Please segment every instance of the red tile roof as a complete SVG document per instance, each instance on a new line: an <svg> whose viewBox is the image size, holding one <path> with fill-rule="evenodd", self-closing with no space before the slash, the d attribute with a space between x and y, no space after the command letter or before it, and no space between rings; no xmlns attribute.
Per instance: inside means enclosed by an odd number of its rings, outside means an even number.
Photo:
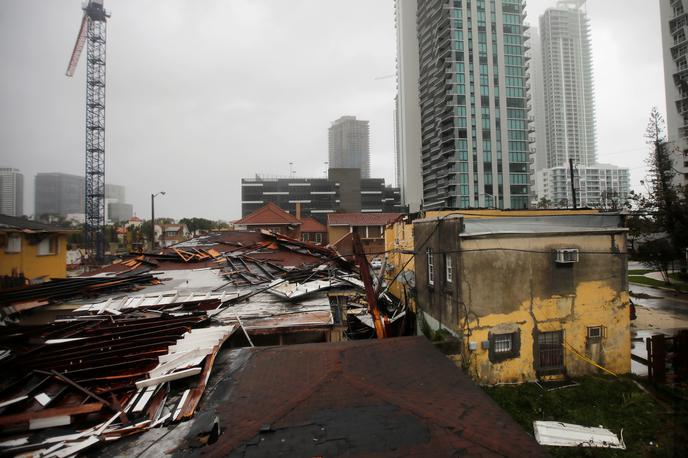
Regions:
<svg viewBox="0 0 688 458"><path fill-rule="evenodd" d="M327 233L327 227L311 217L306 218L302 218L301 223L301 233Z"/></svg>
<svg viewBox="0 0 688 458"><path fill-rule="evenodd" d="M403 215L399 213L335 213L328 215L328 226L342 225L359 226L378 226L387 225Z"/></svg>
<svg viewBox="0 0 688 458"><path fill-rule="evenodd" d="M288 213L277 205L271 202L253 212L240 220L234 222L235 225L252 226L277 225L298 225L302 223L294 216Z"/></svg>
<svg viewBox="0 0 688 458"><path fill-rule="evenodd" d="M239 456L423 456L527 456L531 458L546 456L545 450L465 374L422 337L347 342L233 349L229 369L217 368L222 380L204 402L204 410L218 416L225 432L202 452L208 456L228 456L232 452Z"/></svg>

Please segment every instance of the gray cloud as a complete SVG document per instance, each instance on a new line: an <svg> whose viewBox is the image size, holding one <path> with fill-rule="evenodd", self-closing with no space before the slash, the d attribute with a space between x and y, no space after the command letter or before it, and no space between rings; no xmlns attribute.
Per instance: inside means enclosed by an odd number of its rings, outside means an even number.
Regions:
<svg viewBox="0 0 688 458"><path fill-rule="evenodd" d="M173 217L196 216L227 219L240 217L240 178L259 173L287 175L290 161L299 176L321 176L327 159L327 129L331 120L348 113L371 121L372 174L393 180L393 118L395 79L374 79L395 73L394 9L392 0L291 0L287 2L272 0L105 0L113 15L108 24L108 59L106 181L124 185L138 215L149 216L148 195L163 188L169 193L156 204L156 214ZM84 108L84 61L72 80L63 76L80 21L80 1L2 0L0 8L0 164L20 168L27 178L29 212L33 201L33 174L51 171L83 174ZM624 13L620 16L617 2L589 0L593 32L600 154L603 160L631 167L642 166L643 131L650 105L664 106L658 9L655 1L624 0ZM529 0L528 7L531 24L551 1ZM635 182L642 178L637 170L633 170Z"/></svg>

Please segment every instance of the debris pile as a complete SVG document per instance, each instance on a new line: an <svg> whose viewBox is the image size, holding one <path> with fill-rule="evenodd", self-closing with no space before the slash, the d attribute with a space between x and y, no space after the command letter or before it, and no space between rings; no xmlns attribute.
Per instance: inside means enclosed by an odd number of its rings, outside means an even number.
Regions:
<svg viewBox="0 0 688 458"><path fill-rule="evenodd" d="M371 298L377 298L375 316L383 316L388 336L403 334L404 311L396 298L386 292L381 275L368 285L362 280L360 270L333 250L268 232L232 231L198 237L155 253L134 254L87 277L57 280L41 285L2 292L1 304L18 318L8 322L0 341L0 368L6 375L0 383L0 454L32 454L36 456L69 456L96 445L191 418L197 411L216 357L221 348L323 342L375 337L375 327L382 321L371 314ZM37 309L46 304L58 304L62 307L51 325L30 326L21 323L22 311L28 310L26 303ZM137 290L134 294L122 294L122 289Z"/></svg>

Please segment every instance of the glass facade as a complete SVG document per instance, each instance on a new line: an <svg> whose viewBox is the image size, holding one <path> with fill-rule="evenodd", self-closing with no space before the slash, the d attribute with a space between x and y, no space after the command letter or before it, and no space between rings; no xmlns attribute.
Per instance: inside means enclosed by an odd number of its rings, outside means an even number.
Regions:
<svg viewBox="0 0 688 458"><path fill-rule="evenodd" d="M524 208L528 206L530 186L530 151L528 131L528 99L526 45L523 2L519 0L418 0L418 35L420 59L419 89L422 125L422 159L424 208Z"/></svg>

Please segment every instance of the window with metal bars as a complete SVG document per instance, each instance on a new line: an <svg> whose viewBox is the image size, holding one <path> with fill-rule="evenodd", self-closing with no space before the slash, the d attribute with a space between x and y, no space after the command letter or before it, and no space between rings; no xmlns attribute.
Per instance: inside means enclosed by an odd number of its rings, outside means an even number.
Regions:
<svg viewBox="0 0 688 458"><path fill-rule="evenodd" d="M489 338L489 360L493 363L497 363L509 359L520 357L520 331L518 330L511 333L506 333L494 334L490 333Z"/></svg>

